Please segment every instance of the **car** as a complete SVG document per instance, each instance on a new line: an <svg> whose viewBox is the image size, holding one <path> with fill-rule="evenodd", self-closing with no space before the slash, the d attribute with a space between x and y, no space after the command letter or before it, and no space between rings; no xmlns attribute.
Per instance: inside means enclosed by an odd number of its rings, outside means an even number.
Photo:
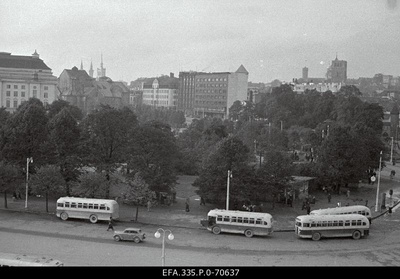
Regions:
<svg viewBox="0 0 400 279"><path fill-rule="evenodd" d="M129 241L133 241L136 243L138 243L142 241L146 238L145 233L142 232L140 228L127 228L122 231L115 231L113 237L115 241L119 241L124 240Z"/></svg>

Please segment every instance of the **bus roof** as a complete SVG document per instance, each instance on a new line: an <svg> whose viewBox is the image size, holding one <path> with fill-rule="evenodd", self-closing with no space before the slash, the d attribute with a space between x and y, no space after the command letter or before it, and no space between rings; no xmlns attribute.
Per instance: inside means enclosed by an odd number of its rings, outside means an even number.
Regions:
<svg viewBox="0 0 400 279"><path fill-rule="evenodd" d="M94 203L118 203L114 200L112 199L100 199L90 198L72 197L61 197L56 201L59 202L63 202L67 201L72 202L77 202Z"/></svg>
<svg viewBox="0 0 400 279"><path fill-rule="evenodd" d="M367 218L363 215L359 214L348 214L342 215L336 214L338 215L300 215L295 218L301 221L310 221L308 222L317 221L323 221L342 220L348 220L363 219L367 222L369 222Z"/></svg>
<svg viewBox="0 0 400 279"><path fill-rule="evenodd" d="M319 209L311 211L310 214L322 214L331 212L340 213L347 212L362 211L366 211L370 212L370 210L368 207L361 205L351 205L353 206L348 206L329 208Z"/></svg>
<svg viewBox="0 0 400 279"><path fill-rule="evenodd" d="M268 213L258 212L241 211L237 210L233 210L217 209L213 209L208 212L208 216L217 215L231 215L247 217L251 216L255 218L263 218L267 217L271 219L272 215Z"/></svg>

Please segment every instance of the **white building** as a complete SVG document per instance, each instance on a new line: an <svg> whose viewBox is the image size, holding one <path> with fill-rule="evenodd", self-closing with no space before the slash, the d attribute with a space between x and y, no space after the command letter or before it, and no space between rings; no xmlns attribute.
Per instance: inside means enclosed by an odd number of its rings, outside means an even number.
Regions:
<svg viewBox="0 0 400 279"><path fill-rule="evenodd" d="M177 93L177 89L173 88L160 88L159 84L158 79L154 79L153 83L152 84L152 88L143 88L143 104L150 105L156 107L175 107L176 105Z"/></svg>
<svg viewBox="0 0 400 279"><path fill-rule="evenodd" d="M5 107L8 111L13 112L23 102L33 97L37 98L42 101L44 105L50 104L58 98L57 81L57 77L53 76L52 71L39 57L35 49L35 52L30 56L10 55L12 53L0 52L0 106Z"/></svg>

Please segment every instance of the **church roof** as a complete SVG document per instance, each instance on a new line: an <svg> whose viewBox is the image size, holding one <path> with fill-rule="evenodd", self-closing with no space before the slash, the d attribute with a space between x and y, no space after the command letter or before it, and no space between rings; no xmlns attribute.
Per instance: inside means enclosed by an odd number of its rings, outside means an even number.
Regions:
<svg viewBox="0 0 400 279"><path fill-rule="evenodd" d="M40 58L36 58L32 56L11 55L11 53L1 52L0 53L0 68L17 68L24 69L45 70L51 70Z"/></svg>
<svg viewBox="0 0 400 279"><path fill-rule="evenodd" d="M248 74L248 72L242 64L237 70L236 73L243 73Z"/></svg>

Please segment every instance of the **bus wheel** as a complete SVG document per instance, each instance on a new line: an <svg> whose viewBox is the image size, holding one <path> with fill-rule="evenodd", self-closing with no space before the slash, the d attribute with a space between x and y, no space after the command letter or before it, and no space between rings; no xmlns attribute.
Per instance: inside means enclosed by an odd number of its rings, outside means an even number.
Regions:
<svg viewBox="0 0 400 279"><path fill-rule="evenodd" d="M361 232L357 230L355 230L352 235L352 238L356 240L360 239L361 237Z"/></svg>
<svg viewBox="0 0 400 279"><path fill-rule="evenodd" d="M215 234L220 234L221 230L220 227L216 226L215 225L212 229L212 232Z"/></svg>
<svg viewBox="0 0 400 279"><path fill-rule="evenodd" d="M317 241L319 241L321 237L321 234L318 232L316 232L312 234L312 240Z"/></svg>
<svg viewBox="0 0 400 279"><path fill-rule="evenodd" d="M98 219L97 215L93 214L91 215L90 215L89 219L91 223L95 223L99 220Z"/></svg>
<svg viewBox="0 0 400 279"><path fill-rule="evenodd" d="M61 219L65 221L68 219L68 214L66 212L62 212L60 216Z"/></svg>
<svg viewBox="0 0 400 279"><path fill-rule="evenodd" d="M252 230L249 229L244 232L245 236L250 238L253 237L254 234Z"/></svg>

